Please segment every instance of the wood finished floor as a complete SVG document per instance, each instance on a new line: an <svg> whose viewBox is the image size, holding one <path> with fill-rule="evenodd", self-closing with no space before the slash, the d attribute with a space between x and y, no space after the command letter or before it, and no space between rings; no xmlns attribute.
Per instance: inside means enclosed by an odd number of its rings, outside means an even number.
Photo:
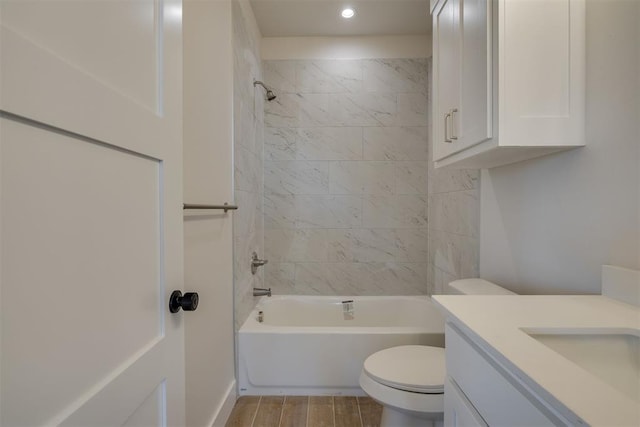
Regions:
<svg viewBox="0 0 640 427"><path fill-rule="evenodd" d="M378 427L383 407L369 397L335 396L242 396L237 401L227 422L225 427Z"/></svg>

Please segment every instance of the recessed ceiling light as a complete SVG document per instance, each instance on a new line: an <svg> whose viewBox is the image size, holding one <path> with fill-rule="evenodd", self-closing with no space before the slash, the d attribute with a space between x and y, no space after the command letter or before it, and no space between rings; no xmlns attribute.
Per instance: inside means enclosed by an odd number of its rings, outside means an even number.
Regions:
<svg viewBox="0 0 640 427"><path fill-rule="evenodd" d="M341 15L344 18L352 18L355 14L354 10L350 8L346 8L342 10Z"/></svg>

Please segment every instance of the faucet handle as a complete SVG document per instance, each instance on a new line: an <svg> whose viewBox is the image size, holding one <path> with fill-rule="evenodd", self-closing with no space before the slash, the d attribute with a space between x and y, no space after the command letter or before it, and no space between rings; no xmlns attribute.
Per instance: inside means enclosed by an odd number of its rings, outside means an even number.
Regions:
<svg viewBox="0 0 640 427"><path fill-rule="evenodd" d="M257 268L264 265L268 263L268 260L264 259L259 259L257 254L255 251L252 253L251 266L251 271L254 276L257 272Z"/></svg>

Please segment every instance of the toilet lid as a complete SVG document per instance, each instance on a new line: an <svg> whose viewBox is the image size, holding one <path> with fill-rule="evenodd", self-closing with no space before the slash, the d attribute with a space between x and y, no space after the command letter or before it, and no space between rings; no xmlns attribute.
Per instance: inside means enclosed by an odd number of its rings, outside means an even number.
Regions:
<svg viewBox="0 0 640 427"><path fill-rule="evenodd" d="M372 378L378 382L387 386L402 390L425 393L444 393L445 367L445 352L443 348L417 345L406 345L382 350L371 355L365 360L363 370Z"/></svg>

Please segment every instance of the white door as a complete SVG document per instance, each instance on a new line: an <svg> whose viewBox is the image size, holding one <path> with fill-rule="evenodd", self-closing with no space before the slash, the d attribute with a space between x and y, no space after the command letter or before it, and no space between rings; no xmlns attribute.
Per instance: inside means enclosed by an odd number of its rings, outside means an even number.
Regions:
<svg viewBox="0 0 640 427"><path fill-rule="evenodd" d="M171 290L182 288L181 16L180 0L84 1L44 0L1 0L0 7L1 32L0 37L0 280L0 426L74 425L79 426L156 426L184 424L184 370L182 313L170 314L167 307Z"/></svg>

